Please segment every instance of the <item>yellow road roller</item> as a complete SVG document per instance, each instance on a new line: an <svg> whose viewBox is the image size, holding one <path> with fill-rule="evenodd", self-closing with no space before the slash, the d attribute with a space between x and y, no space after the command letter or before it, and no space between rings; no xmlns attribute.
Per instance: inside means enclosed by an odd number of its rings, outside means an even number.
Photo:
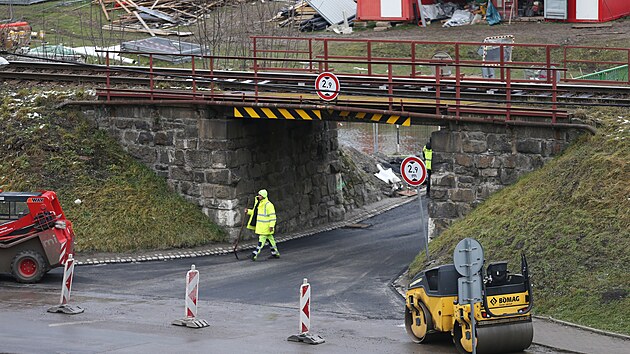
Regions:
<svg viewBox="0 0 630 354"><path fill-rule="evenodd" d="M533 339L533 329L530 311L533 304L531 287L525 255L521 257L521 274L511 274L507 268L507 262L490 263L485 272L481 269L482 284L481 301L471 304L458 298L458 282L461 277L454 264L447 264L425 270L417 274L411 282L406 293L405 318L406 331L415 343L425 343L450 333L455 345L460 353L473 353L473 342L476 346L475 352L481 354L520 352L529 347ZM471 317L471 307L474 308L474 322ZM473 340L473 327L475 336Z"/></svg>

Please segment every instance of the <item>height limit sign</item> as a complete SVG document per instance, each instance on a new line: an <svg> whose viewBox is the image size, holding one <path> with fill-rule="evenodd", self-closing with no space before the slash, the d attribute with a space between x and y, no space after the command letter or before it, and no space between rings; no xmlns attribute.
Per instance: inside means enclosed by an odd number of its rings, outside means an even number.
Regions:
<svg viewBox="0 0 630 354"><path fill-rule="evenodd" d="M419 158L415 156L409 156L402 161L401 168L401 174L403 178L409 185L414 186L419 186L425 181L427 174L425 165L423 161Z"/></svg>
<svg viewBox="0 0 630 354"><path fill-rule="evenodd" d="M327 101L331 101L337 98L339 94L340 88L340 84L339 80L336 75L329 72L324 72L319 74L316 80L315 84L315 88L318 95L321 99Z"/></svg>

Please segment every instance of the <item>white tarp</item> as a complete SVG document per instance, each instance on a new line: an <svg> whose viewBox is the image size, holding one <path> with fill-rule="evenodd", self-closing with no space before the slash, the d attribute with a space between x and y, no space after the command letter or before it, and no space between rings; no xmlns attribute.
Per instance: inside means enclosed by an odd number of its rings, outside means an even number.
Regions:
<svg viewBox="0 0 630 354"><path fill-rule="evenodd" d="M134 64L137 62L133 59L119 56L120 49L120 45L107 48L88 46L72 48L76 51L87 56L103 58L107 55L107 50L111 51L113 52L108 53L109 58L117 62L128 64Z"/></svg>
<svg viewBox="0 0 630 354"><path fill-rule="evenodd" d="M306 0L310 7L317 11L329 24L340 24L346 19L356 16L356 10L357 6L354 0Z"/></svg>

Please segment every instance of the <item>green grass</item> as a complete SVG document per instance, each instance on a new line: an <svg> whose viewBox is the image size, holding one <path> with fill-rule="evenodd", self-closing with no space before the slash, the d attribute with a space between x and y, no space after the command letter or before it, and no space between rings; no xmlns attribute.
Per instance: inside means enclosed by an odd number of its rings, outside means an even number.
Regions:
<svg viewBox="0 0 630 354"><path fill-rule="evenodd" d="M49 189L57 191L66 215L73 223L77 238L76 251L120 252L197 246L226 240L225 233L202 213L200 209L169 189L165 181L124 152L117 142L84 118L81 112L67 109L58 111L53 107L66 99L81 99L88 95L82 92L47 92L33 89L12 93L3 88L3 98L0 105L0 139L3 143L0 149L0 188L9 191L33 191ZM84 202L78 205L73 202L79 198Z"/></svg>
<svg viewBox="0 0 630 354"><path fill-rule="evenodd" d="M518 258L522 251L527 255L534 287L535 313L607 330L630 334L630 273L627 267L630 262L630 159L630 109L600 109L581 112L586 116L595 119L599 126L597 136L584 136L559 156L540 169L525 176L514 185L497 192L465 218L457 222L430 243L430 253L436 264L452 263L452 253L459 240L468 237L475 238L483 245L486 261L508 260L513 271L518 270L520 265ZM414 274L427 266L426 257L422 252L410 266L410 274Z"/></svg>

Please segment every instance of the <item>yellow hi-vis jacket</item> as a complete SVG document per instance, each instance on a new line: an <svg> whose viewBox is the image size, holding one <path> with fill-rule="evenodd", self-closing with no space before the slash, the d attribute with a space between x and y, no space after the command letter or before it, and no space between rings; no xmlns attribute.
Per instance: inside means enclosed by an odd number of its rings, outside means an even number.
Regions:
<svg viewBox="0 0 630 354"><path fill-rule="evenodd" d="M425 161L425 165L427 170L431 170L432 168L432 149L427 149L425 145L423 148L423 153Z"/></svg>
<svg viewBox="0 0 630 354"><path fill-rule="evenodd" d="M276 220L276 214L274 205L266 198L261 200L258 204L257 213L257 218L255 226L251 225L254 213L254 209L248 209L247 214L250 216L248 221L247 228L253 230L256 234L263 235L274 234L275 230ZM274 231L270 231L270 227L274 228Z"/></svg>

